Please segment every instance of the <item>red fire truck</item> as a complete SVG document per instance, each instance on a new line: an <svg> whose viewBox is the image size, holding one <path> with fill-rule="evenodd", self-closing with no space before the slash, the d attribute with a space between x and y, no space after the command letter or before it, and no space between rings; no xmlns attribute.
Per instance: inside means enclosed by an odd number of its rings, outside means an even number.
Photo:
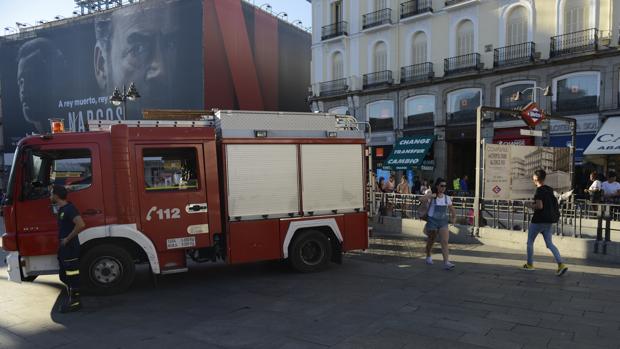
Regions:
<svg viewBox="0 0 620 349"><path fill-rule="evenodd" d="M87 133L56 133L22 138L15 154L4 206L5 233L2 237L2 246L8 253L7 261L9 278L13 281L31 281L39 275L56 273L58 241L56 219L49 198L49 187L54 184L65 185L69 190L69 198L79 209L88 227L78 235L81 246L81 275L85 286L100 293L117 293L126 290L133 282L136 263L147 263L154 275L188 271L188 259L198 262L223 261L232 264L271 260L289 260L293 268L302 272L320 271L331 262L340 262L344 252L368 247L368 234L365 189L365 137L354 118L329 114L234 111L159 111L145 111L145 121L92 121Z"/></svg>

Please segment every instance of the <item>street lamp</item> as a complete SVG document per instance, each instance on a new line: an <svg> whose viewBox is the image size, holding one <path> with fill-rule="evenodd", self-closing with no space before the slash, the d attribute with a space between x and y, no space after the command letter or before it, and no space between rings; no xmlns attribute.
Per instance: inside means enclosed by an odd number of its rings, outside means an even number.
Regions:
<svg viewBox="0 0 620 349"><path fill-rule="evenodd" d="M303 27L303 22L300 20L298 19L292 22L293 25L297 25L301 27Z"/></svg>
<svg viewBox="0 0 620 349"><path fill-rule="evenodd" d="M272 6L270 4L266 3L264 4L263 4L258 8L260 9L264 8L262 7L265 6L265 10L269 11L270 13L272 10Z"/></svg>
<svg viewBox="0 0 620 349"><path fill-rule="evenodd" d="M8 26L4 28L5 34L6 35L8 31L10 33L12 31L14 33L18 32L18 29L14 27L12 27Z"/></svg>
<svg viewBox="0 0 620 349"><path fill-rule="evenodd" d="M141 97L134 83L132 82L129 87L129 90L126 90L126 86L123 84L123 90L122 95L118 88L115 88L113 94L110 98L110 102L115 106L123 105L123 117L127 120L126 108L126 104L127 100L134 101Z"/></svg>
<svg viewBox="0 0 620 349"><path fill-rule="evenodd" d="M281 14L283 19L285 18L288 18L288 14L285 12L281 12L277 14L276 13L276 18L278 18Z"/></svg>
<svg viewBox="0 0 620 349"><path fill-rule="evenodd" d="M543 91L543 95L549 97L553 96L553 94L551 91L550 86L545 87L545 88L534 86L533 87L525 88L525 89L521 91L517 91L513 98L513 101L520 101L522 98L523 93L524 93L529 90L533 90L532 97L532 101L536 104L536 94L534 90L539 90Z"/></svg>
<svg viewBox="0 0 620 349"><path fill-rule="evenodd" d="M64 17L60 15L56 15L54 18L55 20L59 20L64 19Z"/></svg>

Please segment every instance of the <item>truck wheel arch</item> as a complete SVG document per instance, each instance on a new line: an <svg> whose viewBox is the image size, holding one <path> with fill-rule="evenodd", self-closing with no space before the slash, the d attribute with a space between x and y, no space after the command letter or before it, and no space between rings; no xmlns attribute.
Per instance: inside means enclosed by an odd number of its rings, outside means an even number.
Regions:
<svg viewBox="0 0 620 349"><path fill-rule="evenodd" d="M107 225L88 228L81 232L78 236L81 245L85 245L98 239L113 238L117 238L128 239L140 247L146 256L150 265L151 269L154 274L160 274L160 268L157 253L154 245L148 237L138 230L135 224L120 224L118 225Z"/></svg>
<svg viewBox="0 0 620 349"><path fill-rule="evenodd" d="M303 230L310 229L314 229L322 231L328 228L334 234L340 244L343 242L343 237L341 232L335 219L333 218L327 218L325 219L318 219L301 221L297 221L291 222L289 226L283 243L282 250L284 259L288 258L289 252L289 247L293 239L298 232Z"/></svg>

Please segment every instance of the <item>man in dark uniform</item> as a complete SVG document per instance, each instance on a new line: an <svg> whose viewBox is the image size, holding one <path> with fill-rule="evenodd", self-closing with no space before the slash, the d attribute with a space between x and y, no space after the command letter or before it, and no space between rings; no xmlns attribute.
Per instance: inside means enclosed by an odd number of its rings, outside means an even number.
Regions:
<svg viewBox="0 0 620 349"><path fill-rule="evenodd" d="M79 270L80 244L77 235L85 228L85 224L76 207L71 203L67 201L68 192L64 186L58 185L54 185L51 194L51 202L58 207L59 247L58 253L59 267L59 276L61 281L67 285L69 297L67 303L60 308L60 312L64 313L76 311L81 308L79 285L80 281L79 274Z"/></svg>

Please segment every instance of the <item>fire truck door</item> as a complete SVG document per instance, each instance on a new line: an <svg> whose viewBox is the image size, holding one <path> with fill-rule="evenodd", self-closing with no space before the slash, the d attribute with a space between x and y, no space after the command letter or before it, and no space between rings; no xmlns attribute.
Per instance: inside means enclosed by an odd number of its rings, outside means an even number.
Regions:
<svg viewBox="0 0 620 349"><path fill-rule="evenodd" d="M202 144L184 144L180 145L136 145L136 153L139 190L139 202L142 231L151 238L158 251L164 251L176 249L205 247L210 245L207 197L205 181L203 150Z"/></svg>
<svg viewBox="0 0 620 349"><path fill-rule="evenodd" d="M54 184L63 185L68 189L68 200L76 206L85 222L87 227L99 226L104 224L104 213L102 179L99 158L99 150L97 144L82 144L69 146L64 144L57 144L25 149L22 158L22 169L20 191L16 206L17 229L20 253L27 256L56 254L58 247L58 232L56 219L49 197L49 187Z"/></svg>

